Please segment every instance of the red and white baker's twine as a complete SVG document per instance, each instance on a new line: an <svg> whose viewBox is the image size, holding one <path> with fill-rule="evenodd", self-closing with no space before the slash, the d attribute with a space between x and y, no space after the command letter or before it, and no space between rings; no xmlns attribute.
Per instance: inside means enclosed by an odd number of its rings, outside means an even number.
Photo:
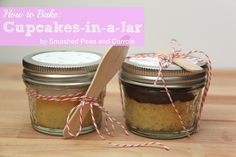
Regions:
<svg viewBox="0 0 236 157"><path fill-rule="evenodd" d="M126 135L129 136L129 134L127 130L124 125L115 118L111 116L107 110L103 107L98 104L98 99L97 99L90 97L85 97L83 92L78 92L80 93L66 95L56 96L48 96L42 95L38 93L37 92L27 88L26 91L28 95L37 99L48 101L66 101L77 102L80 104L71 109L70 113L68 114L66 126L64 126L68 128L68 132L72 137L76 137L80 135L82 128L82 118L83 108L85 105L89 105L92 121L93 124L97 133L101 139L106 141L111 145L115 147L125 148L134 147L146 147L155 145L160 148L167 150L170 148L166 146L161 143L154 141L137 144L117 144L107 140L102 134L99 130L94 116L93 109L94 106L99 108L105 115L105 130L108 135L112 135L115 130L115 124L121 127ZM80 113L79 120L80 120L79 125L79 129L77 133L75 134L72 133L68 124L70 115L74 112L78 107ZM111 123L111 131L108 127L109 122Z"/></svg>

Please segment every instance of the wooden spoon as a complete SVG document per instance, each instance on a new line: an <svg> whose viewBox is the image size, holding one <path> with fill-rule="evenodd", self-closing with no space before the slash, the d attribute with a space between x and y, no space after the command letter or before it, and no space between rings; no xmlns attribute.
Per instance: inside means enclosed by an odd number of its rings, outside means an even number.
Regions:
<svg viewBox="0 0 236 157"><path fill-rule="evenodd" d="M129 46L113 46L106 54L99 65L94 77L86 93L86 96L93 97L97 97L104 88L109 81L110 81L120 68L128 52ZM69 114L70 117L68 125L72 134L76 134L78 132L79 128L79 109L76 109L70 116ZM85 105L83 109L83 122L85 118L89 111L89 106ZM66 126L63 133L65 138L71 138L70 134L68 133L68 129ZM122 39L126 38L127 41L128 36L126 36Z"/></svg>

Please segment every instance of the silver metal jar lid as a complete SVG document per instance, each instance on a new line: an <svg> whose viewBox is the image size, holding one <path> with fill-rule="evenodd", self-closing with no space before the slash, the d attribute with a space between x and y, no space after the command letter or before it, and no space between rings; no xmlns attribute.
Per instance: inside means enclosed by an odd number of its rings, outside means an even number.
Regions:
<svg viewBox="0 0 236 157"><path fill-rule="evenodd" d="M31 83L47 85L60 86L66 86L89 85L94 75L98 65L101 59L101 54L93 52L87 51L46 51L28 55L23 58L23 79Z"/></svg>
<svg viewBox="0 0 236 157"><path fill-rule="evenodd" d="M160 88L164 88L162 80L158 80L156 86L154 83L157 78L160 67L158 58L154 57L151 57L155 54L153 53L145 53L145 55L143 54L138 54L134 55L131 57L127 57L124 62L120 73L120 77L121 81L131 84L139 85L142 86ZM205 77L206 73L205 70L206 62L203 60L199 58L191 56L190 56L186 58L186 59L202 67L204 69L194 72L190 72L185 70L179 66L173 63L167 68L163 68L162 71L163 77L165 81L168 88L198 88L204 86L205 82ZM143 56L144 57L139 57L139 56Z"/></svg>

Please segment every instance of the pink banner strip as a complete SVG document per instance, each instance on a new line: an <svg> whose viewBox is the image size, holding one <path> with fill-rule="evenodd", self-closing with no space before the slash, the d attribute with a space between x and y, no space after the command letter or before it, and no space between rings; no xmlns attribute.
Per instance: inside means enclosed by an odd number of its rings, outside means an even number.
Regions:
<svg viewBox="0 0 236 157"><path fill-rule="evenodd" d="M7 7L5 8L0 8L0 46L95 46L118 45L144 45L144 8L112 8L108 7L104 8L15 8ZM123 35L130 35L130 40L120 40Z"/></svg>

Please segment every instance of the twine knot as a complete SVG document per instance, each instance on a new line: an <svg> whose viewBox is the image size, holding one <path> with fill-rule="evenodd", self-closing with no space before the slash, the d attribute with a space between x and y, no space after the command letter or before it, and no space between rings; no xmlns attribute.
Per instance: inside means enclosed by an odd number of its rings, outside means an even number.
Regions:
<svg viewBox="0 0 236 157"><path fill-rule="evenodd" d="M98 102L98 98L91 97L84 95L80 97L80 101L82 102L83 101L87 104L92 103L93 104Z"/></svg>
<svg viewBox="0 0 236 157"><path fill-rule="evenodd" d="M181 52L174 51L174 52L166 54L158 54L157 58L159 59L159 64L161 68L166 68L170 66L173 62L174 59L177 58L186 58L188 54L185 54Z"/></svg>

